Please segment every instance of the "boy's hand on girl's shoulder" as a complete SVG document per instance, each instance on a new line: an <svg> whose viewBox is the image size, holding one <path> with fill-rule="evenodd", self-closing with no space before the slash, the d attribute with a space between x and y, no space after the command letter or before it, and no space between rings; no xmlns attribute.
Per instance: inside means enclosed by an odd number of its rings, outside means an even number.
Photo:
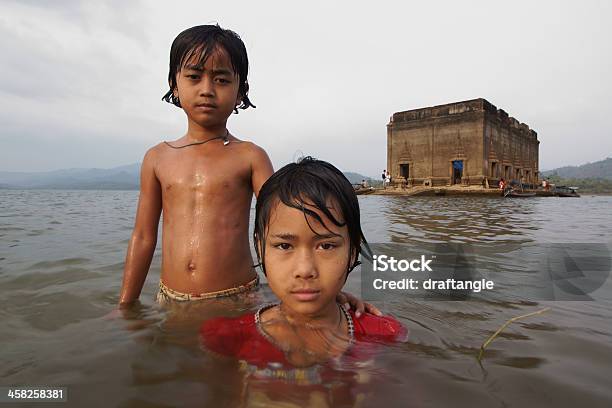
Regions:
<svg viewBox="0 0 612 408"><path fill-rule="evenodd" d="M369 303L365 302L351 294L347 292L341 292L337 296L336 301L341 304L347 309L351 309L355 310L355 315L357 318L361 317L364 312L368 312L377 316L383 316L383 313L375 306Z"/></svg>

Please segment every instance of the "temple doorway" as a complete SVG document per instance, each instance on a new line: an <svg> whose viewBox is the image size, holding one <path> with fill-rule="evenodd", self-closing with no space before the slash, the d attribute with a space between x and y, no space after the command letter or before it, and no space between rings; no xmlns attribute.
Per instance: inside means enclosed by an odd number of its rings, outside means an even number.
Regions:
<svg viewBox="0 0 612 408"><path fill-rule="evenodd" d="M463 172L463 160L456 160L452 161L452 184L461 184Z"/></svg>
<svg viewBox="0 0 612 408"><path fill-rule="evenodd" d="M490 178L497 178L498 176L498 163L496 162L491 162L491 167Z"/></svg>

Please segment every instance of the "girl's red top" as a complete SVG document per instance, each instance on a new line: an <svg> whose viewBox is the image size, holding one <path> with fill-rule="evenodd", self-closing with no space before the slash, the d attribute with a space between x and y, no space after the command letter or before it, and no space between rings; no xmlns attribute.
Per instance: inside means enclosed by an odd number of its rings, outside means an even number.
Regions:
<svg viewBox="0 0 612 408"><path fill-rule="evenodd" d="M200 332L203 345L209 350L222 355L235 357L259 368L269 367L271 363L279 363L283 366L291 366L280 349L268 340L261 332L255 321L255 312L235 318L214 318L203 323ZM372 355L376 343L388 343L405 340L407 336L407 329L395 319L389 316L380 317L366 312L358 319L351 310L350 315L354 325L354 338L355 342L343 356L343 359L358 360L365 360Z"/></svg>

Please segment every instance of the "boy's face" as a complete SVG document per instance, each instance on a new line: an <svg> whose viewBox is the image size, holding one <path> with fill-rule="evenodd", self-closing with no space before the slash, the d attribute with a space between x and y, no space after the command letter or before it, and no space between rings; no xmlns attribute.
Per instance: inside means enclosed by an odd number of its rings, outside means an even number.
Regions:
<svg viewBox="0 0 612 408"><path fill-rule="evenodd" d="M178 96L183 109L191 120L203 127L225 126L226 121L240 101L238 93L239 85L239 79L232 67L227 53L222 49L218 48L211 53L203 66L199 64L199 55L186 62L182 68L177 74L177 86L174 92Z"/></svg>
<svg viewBox="0 0 612 408"><path fill-rule="evenodd" d="M265 244L265 263L267 279L272 290L282 302L284 307L296 314L313 317L322 316L330 312L337 313L336 296L344 284L349 262L349 239L347 226L339 227L335 225L316 207L306 205L307 208L317 213L326 225L322 225L314 218L306 215L301 211L279 202L271 211ZM342 221L338 211L329 203L330 210L336 219Z"/></svg>

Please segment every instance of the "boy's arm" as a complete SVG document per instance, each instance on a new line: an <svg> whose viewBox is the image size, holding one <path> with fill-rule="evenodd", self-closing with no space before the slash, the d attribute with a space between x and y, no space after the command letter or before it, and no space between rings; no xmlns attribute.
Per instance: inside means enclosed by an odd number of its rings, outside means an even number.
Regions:
<svg viewBox="0 0 612 408"><path fill-rule="evenodd" d="M140 192L135 225L129 244L125 261L123 281L119 302L120 306L128 305L138 299L146 278L156 245L158 226L162 207L161 192L161 187L154 170L155 156L155 150L151 149L146 154L143 160L140 178Z"/></svg>
<svg viewBox="0 0 612 408"><path fill-rule="evenodd" d="M252 188L255 195L257 197L261 187L269 177L273 174L274 170L270 160L266 152L259 146L254 145L252 160L251 159L252 173L251 177L252 181Z"/></svg>

